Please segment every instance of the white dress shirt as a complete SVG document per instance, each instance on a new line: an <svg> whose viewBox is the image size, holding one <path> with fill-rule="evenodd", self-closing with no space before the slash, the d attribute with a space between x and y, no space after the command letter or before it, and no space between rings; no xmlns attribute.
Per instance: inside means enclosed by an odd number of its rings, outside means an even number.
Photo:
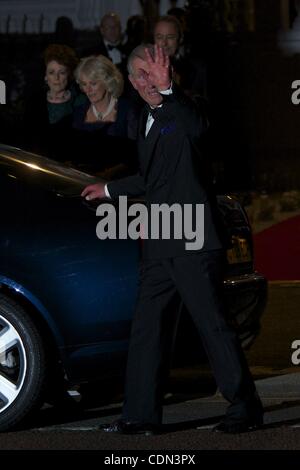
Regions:
<svg viewBox="0 0 300 470"><path fill-rule="evenodd" d="M122 56L120 51L117 47L110 50L108 48L108 44L109 46L113 46L115 45L111 44L104 40L105 47L106 47L109 58L112 60L113 64L117 65L121 63L122 61Z"/></svg>
<svg viewBox="0 0 300 470"><path fill-rule="evenodd" d="M151 113L149 112L146 124L145 132L145 136L146 138L154 122L154 119ZM162 106L162 104L155 107L151 106L150 105L151 109L155 109L163 107Z"/></svg>

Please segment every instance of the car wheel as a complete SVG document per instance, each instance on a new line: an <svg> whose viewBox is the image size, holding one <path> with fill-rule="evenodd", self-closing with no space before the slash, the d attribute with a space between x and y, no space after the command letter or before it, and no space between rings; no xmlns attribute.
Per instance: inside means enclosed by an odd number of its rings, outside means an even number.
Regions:
<svg viewBox="0 0 300 470"><path fill-rule="evenodd" d="M3 294L0 294L0 432L11 429L29 417L34 410L42 404L42 397L45 381L46 365L44 349L37 328L21 306Z"/></svg>

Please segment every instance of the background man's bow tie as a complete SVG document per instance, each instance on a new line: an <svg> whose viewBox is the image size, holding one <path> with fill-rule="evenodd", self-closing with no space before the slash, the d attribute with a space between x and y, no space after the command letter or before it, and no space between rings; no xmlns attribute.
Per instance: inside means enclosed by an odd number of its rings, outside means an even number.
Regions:
<svg viewBox="0 0 300 470"><path fill-rule="evenodd" d="M114 49L119 49L120 46L118 45L107 44L107 46L106 46L109 51L113 50Z"/></svg>

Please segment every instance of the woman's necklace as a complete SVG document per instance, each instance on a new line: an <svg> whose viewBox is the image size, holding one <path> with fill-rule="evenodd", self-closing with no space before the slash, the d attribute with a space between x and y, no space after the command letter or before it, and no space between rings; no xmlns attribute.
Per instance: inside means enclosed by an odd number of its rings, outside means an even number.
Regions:
<svg viewBox="0 0 300 470"><path fill-rule="evenodd" d="M109 104L106 110L107 111L102 112L98 111L94 105L93 104L91 105L92 111L97 121L102 121L105 117L109 115L113 109L117 101L116 98L112 97L111 96Z"/></svg>
<svg viewBox="0 0 300 470"><path fill-rule="evenodd" d="M50 89L47 93L47 99L49 102L56 103L63 103L67 101L71 98L71 94L70 90L66 90L60 95L62 96L54 96L52 95Z"/></svg>

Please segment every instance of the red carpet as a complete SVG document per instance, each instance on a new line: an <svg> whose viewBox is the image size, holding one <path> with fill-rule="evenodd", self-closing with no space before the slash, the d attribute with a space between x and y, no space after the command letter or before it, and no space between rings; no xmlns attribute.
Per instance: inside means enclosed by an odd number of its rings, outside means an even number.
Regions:
<svg viewBox="0 0 300 470"><path fill-rule="evenodd" d="M295 216L273 226L254 235L255 268L265 276L269 280L300 280L300 216Z"/></svg>

